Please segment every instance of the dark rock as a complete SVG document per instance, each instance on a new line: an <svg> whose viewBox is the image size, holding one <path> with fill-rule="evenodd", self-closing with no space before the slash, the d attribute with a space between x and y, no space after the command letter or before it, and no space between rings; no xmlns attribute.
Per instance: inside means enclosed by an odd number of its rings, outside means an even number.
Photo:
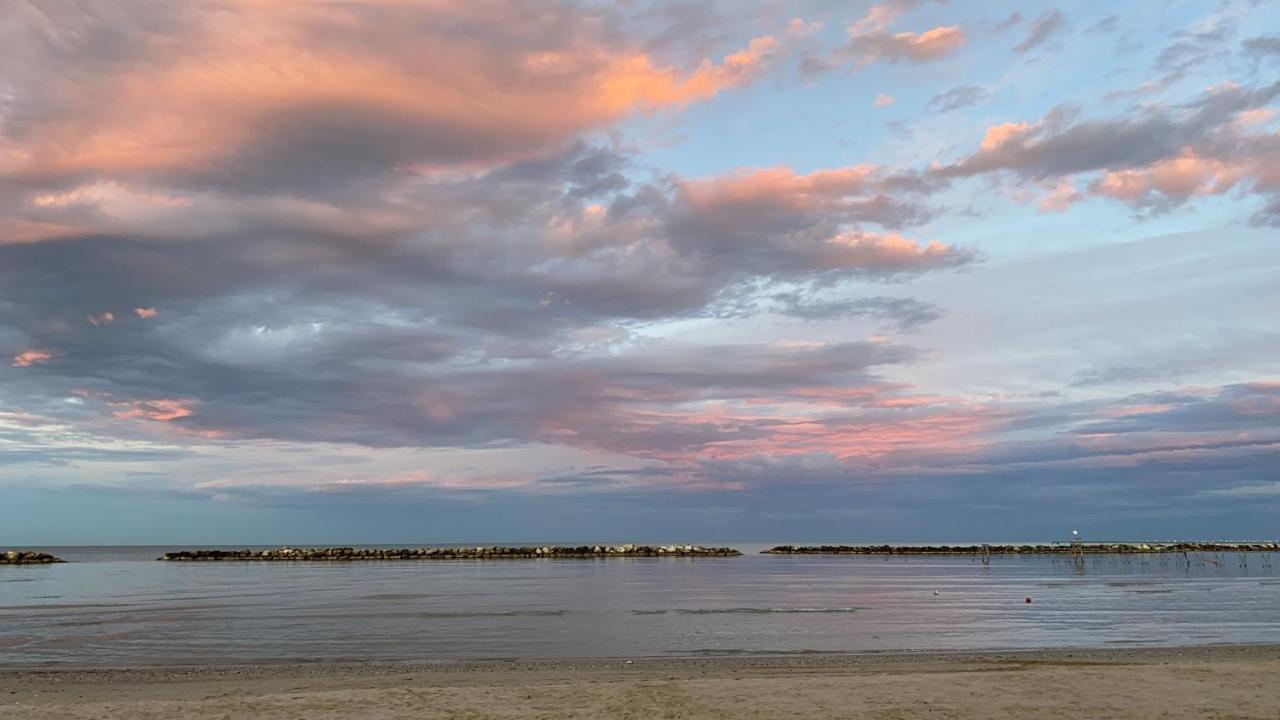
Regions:
<svg viewBox="0 0 1280 720"><path fill-rule="evenodd" d="M1280 542L1227 542L1117 543L1064 543L1021 545L983 545L951 546L947 545L917 546L864 545L778 546L762 551L766 554L885 555L941 555L1070 554L1077 551L1083 554L1136 554L1202 552L1280 552Z"/></svg>
<svg viewBox="0 0 1280 720"><path fill-rule="evenodd" d="M10 550L0 553L0 565L18 565L63 563L65 561L52 555L45 553L30 551L16 551Z"/></svg>
<svg viewBox="0 0 1280 720"><path fill-rule="evenodd" d="M170 561L284 561L460 559L584 558L601 557L723 557L741 555L740 551L732 548L685 545L649 546L627 544L614 546L575 546L507 547L497 546L382 549L338 547L320 548L284 548L263 551L241 550L190 550L165 553L159 560Z"/></svg>

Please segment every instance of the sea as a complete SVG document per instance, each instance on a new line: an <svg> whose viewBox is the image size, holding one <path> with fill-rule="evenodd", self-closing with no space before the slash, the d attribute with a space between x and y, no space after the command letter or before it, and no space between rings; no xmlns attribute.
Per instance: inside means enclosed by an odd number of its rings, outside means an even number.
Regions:
<svg viewBox="0 0 1280 720"><path fill-rule="evenodd" d="M1280 577L1272 569L1272 554L1089 555L1082 566L1059 556L993 556L988 563L969 556L824 556L759 554L765 545L724 543L744 551L740 557L290 562L158 562L155 558L174 547L44 547L69 562L45 566L0 566L0 667L71 667L343 661L447 661L487 659L677 657L900 651L944 651L1167 646L1280 642Z"/></svg>

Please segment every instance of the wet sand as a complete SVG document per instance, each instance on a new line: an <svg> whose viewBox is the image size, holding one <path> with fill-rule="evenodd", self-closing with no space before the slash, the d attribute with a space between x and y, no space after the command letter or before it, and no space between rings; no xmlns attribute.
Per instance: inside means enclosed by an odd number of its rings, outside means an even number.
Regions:
<svg viewBox="0 0 1280 720"><path fill-rule="evenodd" d="M153 718L319 720L347 718L994 718L1280 718L1280 646L1233 646L1163 649L1030 651L1026 652L815 655L665 659L475 662L439 664L413 663L208 666L98 670L0 670L0 717L5 720Z"/></svg>

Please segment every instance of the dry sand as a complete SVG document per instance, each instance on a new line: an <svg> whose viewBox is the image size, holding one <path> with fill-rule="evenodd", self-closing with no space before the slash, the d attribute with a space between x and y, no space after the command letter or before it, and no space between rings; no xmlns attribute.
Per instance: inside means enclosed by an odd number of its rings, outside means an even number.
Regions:
<svg viewBox="0 0 1280 720"><path fill-rule="evenodd" d="M1280 718L1280 646L1248 646L1149 650L1055 651L961 654L876 654L696 659L659 659L431 664L335 664L111 670L0 670L0 717L6 720L150 718L317 720L356 718L743 718L1073 718Z"/></svg>

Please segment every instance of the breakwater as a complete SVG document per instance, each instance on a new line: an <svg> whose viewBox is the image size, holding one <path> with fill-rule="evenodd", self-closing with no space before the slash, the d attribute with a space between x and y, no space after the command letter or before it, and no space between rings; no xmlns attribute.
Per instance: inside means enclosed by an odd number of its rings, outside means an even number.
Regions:
<svg viewBox="0 0 1280 720"><path fill-rule="evenodd" d="M45 553L30 551L11 551L0 552L0 564L17 565L63 563L63 560L55 556Z"/></svg>
<svg viewBox="0 0 1280 720"><path fill-rule="evenodd" d="M283 548L267 550L191 550L166 553L158 559L165 561L342 561L377 560L513 559L623 557L720 557L741 555L737 549L723 547L707 547L692 545L662 545L654 546L625 544L620 545L560 546L497 546L405 548L393 549L337 547L313 548Z"/></svg>
<svg viewBox="0 0 1280 720"><path fill-rule="evenodd" d="M1081 543L1065 542L1053 544L1022 544L897 546L891 545L831 545L803 546L783 545L764 550L763 554L842 555L977 555L1018 554L1035 555L1058 554L1117 554L1215 552L1280 552L1280 542L1189 542Z"/></svg>

